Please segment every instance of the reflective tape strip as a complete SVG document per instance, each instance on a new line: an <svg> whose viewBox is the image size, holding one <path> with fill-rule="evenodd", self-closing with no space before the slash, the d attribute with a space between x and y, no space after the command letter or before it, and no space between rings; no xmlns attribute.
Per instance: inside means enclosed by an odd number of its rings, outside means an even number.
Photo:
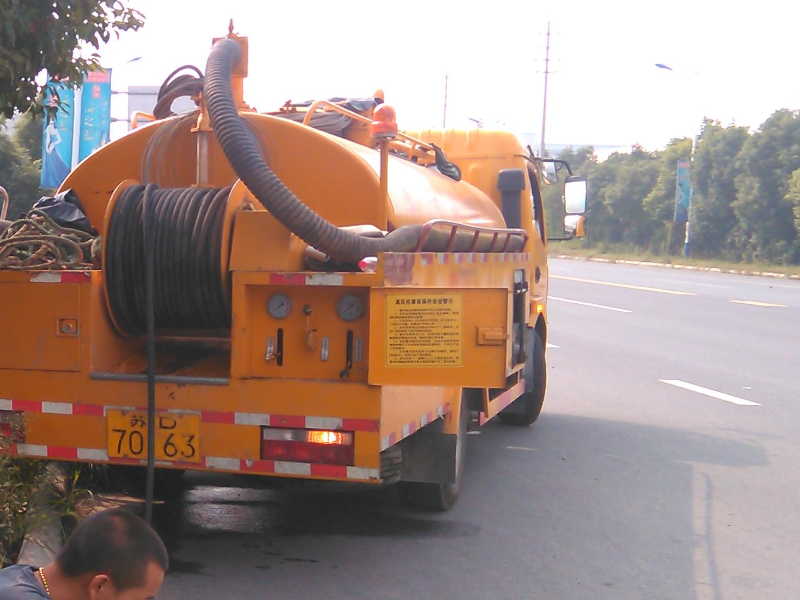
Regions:
<svg viewBox="0 0 800 600"><path fill-rule="evenodd" d="M138 409L132 406L110 406L103 406L103 416L107 416L108 411L114 410L115 411L124 411L147 410L145 409Z"/></svg>
<svg viewBox="0 0 800 600"><path fill-rule="evenodd" d="M376 480L380 478L379 470L377 469L352 466L347 466L346 470L348 479L367 480Z"/></svg>
<svg viewBox="0 0 800 600"><path fill-rule="evenodd" d="M18 443L16 446L17 452L19 455L26 456L31 456L48 457L48 447L44 445Z"/></svg>
<svg viewBox="0 0 800 600"><path fill-rule="evenodd" d="M227 470L233 470L235 471L240 469L240 460L235 458L215 457L205 457L206 467Z"/></svg>
<svg viewBox="0 0 800 600"><path fill-rule="evenodd" d="M30 401L12 400L12 406L13 410L21 411L34 412L41 412L42 408L42 403L37 401Z"/></svg>
<svg viewBox="0 0 800 600"><path fill-rule="evenodd" d="M29 278L32 283L61 283L61 274L56 272L42 272L34 274Z"/></svg>
<svg viewBox="0 0 800 600"><path fill-rule="evenodd" d="M305 274L299 273L272 273L270 276L270 284L275 285L306 285L306 278Z"/></svg>
<svg viewBox="0 0 800 600"><path fill-rule="evenodd" d="M234 419L234 424L239 425L250 425L265 426L269 425L270 415L258 413L248 413L236 412Z"/></svg>
<svg viewBox="0 0 800 600"><path fill-rule="evenodd" d="M44 401L42 404L42 413L63 414L69 415L73 414L73 406L71 403L53 402L48 402Z"/></svg>
<svg viewBox="0 0 800 600"><path fill-rule="evenodd" d="M301 428L375 432L379 431L380 421L373 419L353 419L337 417L294 415L273 415L265 413L233 412L171 408L159 408L158 411L173 414L199 415L202 422L213 423ZM146 407L106 405L96 405L46 401L42 402L0 399L0 410L13 410L29 412L69 415L107 416L109 411L136 412L146 412Z"/></svg>
<svg viewBox="0 0 800 600"><path fill-rule="evenodd" d="M204 422L228 424L235 424L235 413L231 413L214 411L203 410L201 420Z"/></svg>
<svg viewBox="0 0 800 600"><path fill-rule="evenodd" d="M299 475L311 475L311 465L308 463L302 463L286 461L274 461L276 473Z"/></svg>
<svg viewBox="0 0 800 600"><path fill-rule="evenodd" d="M400 433L393 432L381 438L381 451L385 450L399 441L409 436L432 422L438 418L442 418L449 410L449 405L445 404L437 407L434 411L422 415L415 421L402 425Z"/></svg>
<svg viewBox="0 0 800 600"><path fill-rule="evenodd" d="M269 425L275 427L300 428L305 428L306 417L304 416L280 415L271 415Z"/></svg>
<svg viewBox="0 0 800 600"><path fill-rule="evenodd" d="M306 276L305 284L311 286L339 286L343 284L343 277L341 274L331 273L320 273Z"/></svg>
<svg viewBox="0 0 800 600"><path fill-rule="evenodd" d="M106 449L77 448L77 458L83 460L91 460L106 461L109 459Z"/></svg>
<svg viewBox="0 0 800 600"><path fill-rule="evenodd" d="M30 282L35 283L81 283L90 281L91 277L90 273L86 271L70 272L41 272L31 275Z"/></svg>
<svg viewBox="0 0 800 600"><path fill-rule="evenodd" d="M324 429L335 430L342 429L343 421L341 418L333 417L306 417L305 422L306 429Z"/></svg>
<svg viewBox="0 0 800 600"><path fill-rule="evenodd" d="M78 458L78 449L73 447L47 446L47 457L50 458L65 460L74 460Z"/></svg>

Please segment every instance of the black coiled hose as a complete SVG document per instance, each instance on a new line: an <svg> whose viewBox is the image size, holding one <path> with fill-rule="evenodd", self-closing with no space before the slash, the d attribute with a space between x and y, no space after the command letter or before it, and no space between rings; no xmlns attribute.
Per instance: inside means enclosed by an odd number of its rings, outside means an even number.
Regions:
<svg viewBox="0 0 800 600"><path fill-rule="evenodd" d="M222 228L230 188L187 188L161 189L154 185L135 185L125 190L119 198L112 213L106 240L106 283L111 311L119 328L128 335L140 335L146 331L145 297L145 255L151 252L154 258L154 303L156 330L222 330L230 327L230 307L229 290L220 272ZM144 248L143 226L145 187L150 187L149 196L151 220L150 247Z"/></svg>

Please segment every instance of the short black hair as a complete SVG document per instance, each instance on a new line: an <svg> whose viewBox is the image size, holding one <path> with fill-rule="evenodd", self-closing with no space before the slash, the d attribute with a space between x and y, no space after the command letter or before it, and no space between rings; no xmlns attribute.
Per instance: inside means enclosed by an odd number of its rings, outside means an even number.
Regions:
<svg viewBox="0 0 800 600"><path fill-rule="evenodd" d="M58 555L56 561L63 574L69 577L75 577L91 573L106 573L119 591L143 585L147 566L151 562L155 563L165 572L169 569L168 553L160 537L144 520L125 509L112 509L97 513L83 520L76 528Z"/></svg>

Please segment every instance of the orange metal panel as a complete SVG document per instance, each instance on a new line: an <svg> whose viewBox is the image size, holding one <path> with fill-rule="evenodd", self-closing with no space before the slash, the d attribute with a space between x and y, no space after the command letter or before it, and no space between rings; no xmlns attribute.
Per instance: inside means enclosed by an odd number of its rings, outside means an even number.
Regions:
<svg viewBox="0 0 800 600"><path fill-rule="evenodd" d="M3 342L0 346L0 369L27 369L57 371L76 371L80 369L81 350L80 341L82 330L87 324L81 319L80 302L81 284L61 283L1 282L0 295L3 299L3 310L14 318L3 319Z"/></svg>

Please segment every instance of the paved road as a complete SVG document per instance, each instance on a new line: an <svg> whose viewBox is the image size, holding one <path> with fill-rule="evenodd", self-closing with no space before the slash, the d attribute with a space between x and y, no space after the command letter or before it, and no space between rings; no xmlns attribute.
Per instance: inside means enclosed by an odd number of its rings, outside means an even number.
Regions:
<svg viewBox="0 0 800 600"><path fill-rule="evenodd" d="M182 499L159 507L159 526L170 544L174 566L161 598L491 599L610 599L785 600L800 597L797 559L800 554L800 382L800 282L557 260L552 262L551 317L548 400L540 421L530 430L492 424L469 438L467 480L460 503L448 514L434 515L406 510L390 492L357 493L348 488L288 490L268 488L258 479L192 474Z"/></svg>

